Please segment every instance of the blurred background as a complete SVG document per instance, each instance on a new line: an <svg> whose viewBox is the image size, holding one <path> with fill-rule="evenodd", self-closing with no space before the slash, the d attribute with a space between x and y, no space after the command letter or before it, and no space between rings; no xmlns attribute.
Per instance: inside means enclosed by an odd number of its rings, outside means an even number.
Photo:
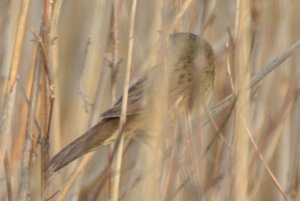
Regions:
<svg viewBox="0 0 300 201"><path fill-rule="evenodd" d="M131 80L136 81L159 57L163 57L157 49L157 41L163 32L190 32L200 35L212 44L216 58L216 76L214 90L206 111L193 111L192 115L182 118L174 131L160 135L161 144L156 148L138 140L126 141L120 175L121 180L117 197L121 200L255 200L263 201L286 200L300 200L299 167L300 102L299 98L300 52L296 50L291 57L249 90L244 88L253 75L259 74L263 66L269 63L300 38L299 13L300 1L284 0L235 0L152 0L137 0L133 45ZM70 1L0 0L0 187L0 200L111 200L113 192L112 188L116 171L109 161L112 147L108 146L75 161L55 175L49 176L44 170L49 159L66 145L79 136L101 119L101 115L120 95L123 89L128 53L129 32L133 0L76 0ZM231 93L235 99L212 115L208 115L212 108Z"/></svg>

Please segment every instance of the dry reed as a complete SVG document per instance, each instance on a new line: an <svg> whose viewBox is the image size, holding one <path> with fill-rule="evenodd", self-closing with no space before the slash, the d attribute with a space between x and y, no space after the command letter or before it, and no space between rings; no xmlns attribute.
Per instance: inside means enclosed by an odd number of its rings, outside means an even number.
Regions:
<svg viewBox="0 0 300 201"><path fill-rule="evenodd" d="M300 34L298 23L300 1L269 0L263 1L238 0L234 1L184 0L122 0L106 1L102 0L44 1L16 1L0 0L0 162L0 200L161 200L166 201L175 200L261 200L300 200L299 176L300 110L299 92L300 82L299 58ZM120 141L117 155L115 146L102 148L74 162L56 174L51 176L44 171L49 159L65 145L80 135L99 120L100 114L112 104L121 93L125 94L122 115L126 113L126 95L130 81L136 80L160 61L162 73L154 80L158 89L152 99L148 120L151 124L151 140ZM207 107L180 118L172 125L167 124L165 106L165 86L168 79L167 62L164 53L164 37L173 31L197 33L210 41L215 50L217 73L213 96ZM126 119L122 116L120 131Z"/></svg>

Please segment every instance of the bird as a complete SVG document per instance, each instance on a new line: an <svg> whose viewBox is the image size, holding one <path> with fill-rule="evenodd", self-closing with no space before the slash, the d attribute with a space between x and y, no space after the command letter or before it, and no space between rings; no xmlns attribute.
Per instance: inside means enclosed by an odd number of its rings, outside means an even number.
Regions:
<svg viewBox="0 0 300 201"><path fill-rule="evenodd" d="M215 59L214 52L210 44L203 38L193 33L187 32L170 33L168 47L170 51L172 61L167 64L171 64L167 91L171 106L180 102L179 106L175 107L188 111L206 98L208 93L212 92L215 76ZM117 138L121 113L123 96L121 95L114 105L101 115L102 120L96 124L79 137L66 146L51 159L48 163L47 168L54 172L58 171L73 161L88 153L106 145L114 143ZM143 131L143 115L148 112L145 109L145 102L143 98L148 77L147 73L143 77L129 87L124 135L125 139L132 138L139 133Z"/></svg>

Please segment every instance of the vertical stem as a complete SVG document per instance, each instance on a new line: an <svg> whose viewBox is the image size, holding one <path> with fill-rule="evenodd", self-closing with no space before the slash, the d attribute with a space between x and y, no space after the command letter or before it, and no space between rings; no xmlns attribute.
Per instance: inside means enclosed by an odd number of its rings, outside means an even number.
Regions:
<svg viewBox="0 0 300 201"><path fill-rule="evenodd" d="M182 20L178 20L178 21L175 27L175 32L179 32L181 30L182 26ZM181 7L181 0L175 0L176 12L177 13L180 11Z"/></svg>
<svg viewBox="0 0 300 201"><path fill-rule="evenodd" d="M16 40L15 42L13 54L11 61L11 65L9 78L7 88L7 92L11 92L12 89L16 80L18 71L21 53L22 48L24 40L25 30L28 14L28 10L30 2L29 0L23 0L21 10L19 22L17 30Z"/></svg>
<svg viewBox="0 0 300 201"><path fill-rule="evenodd" d="M247 90L247 84L249 80L249 69L250 47L250 11L251 5L249 0L237 0L236 27L235 35L236 39L236 52L235 56L237 64L236 73L236 83L235 89L240 92L237 100L235 113L234 132L234 142L235 150L233 164L234 177L233 180L233 200L240 200L247 201L249 198L247 191L248 191L249 177L248 171L249 165L249 149L248 151L249 143L249 139L246 132L244 128L243 121L248 122L249 110L249 90Z"/></svg>
<svg viewBox="0 0 300 201"><path fill-rule="evenodd" d="M113 5L113 59L111 69L111 100L112 104L115 103L116 95L116 78L119 66L118 67L119 57L119 0L114 0Z"/></svg>
<svg viewBox="0 0 300 201"><path fill-rule="evenodd" d="M43 120L43 130L41 134L41 148L40 146L41 155L41 197L43 197L45 190L47 186L47 180L48 180L47 176L44 171L44 170L49 159L48 146L48 141L46 136L48 131L45 129L47 120L49 106L47 100L47 81L46 83L47 77L47 70L42 79L42 83L43 85L41 91L41 107L42 113L41 117ZM42 38L41 48L44 44L46 45L44 49L43 48L44 53L43 57L46 57L47 52L45 48L48 48L49 40L48 36L50 15L49 16L50 10L50 5L49 1L45 0L44 0L43 21L42 27L43 33ZM44 62L45 66L47 66L47 62L46 58L44 58Z"/></svg>
<svg viewBox="0 0 300 201"><path fill-rule="evenodd" d="M19 200L24 201L29 199L30 198L31 166L32 155L34 152L33 142L32 141L34 138L33 134L34 116L36 109L39 85L41 70L41 52L39 48L39 46L37 50L37 55L35 65L33 80L31 91L31 94L28 114L27 118L26 129L25 143L24 146L22 162L21 176L20 193L18 201Z"/></svg>
<svg viewBox="0 0 300 201"><path fill-rule="evenodd" d="M8 155L6 152L4 160L5 174L7 190L7 193L8 201L12 201L14 200L13 197L13 190L11 178L12 177L11 170L10 161L8 159Z"/></svg>
<svg viewBox="0 0 300 201"><path fill-rule="evenodd" d="M122 107L121 114L119 130L120 134L120 141L117 152L116 163L115 169L116 175L114 181L113 192L112 197L112 201L116 201L118 200L119 190L120 177L121 165L123 149L124 141L124 136L123 129L125 125L126 117L127 105L128 93L128 89L130 80L130 76L132 60L133 45L134 39L134 30L136 10L137 0L133 0L132 3L130 20L129 39L128 54L126 70L126 75L124 88L123 93Z"/></svg>
<svg viewBox="0 0 300 201"><path fill-rule="evenodd" d="M113 18L112 22L113 46L113 58L111 68L111 105L113 105L116 101L116 82L117 74L119 66L118 61L119 63L119 0L114 0L113 3ZM108 196L111 197L111 186L112 182L111 175L111 168L113 166L108 166L108 167L110 170L108 173L109 175L107 180L108 182ZM111 146L111 150L113 150L113 146ZM109 155L108 158L109 160Z"/></svg>

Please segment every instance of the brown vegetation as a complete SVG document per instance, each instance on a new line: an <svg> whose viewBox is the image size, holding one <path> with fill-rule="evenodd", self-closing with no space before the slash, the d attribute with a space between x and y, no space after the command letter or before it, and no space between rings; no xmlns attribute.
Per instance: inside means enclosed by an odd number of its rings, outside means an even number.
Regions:
<svg viewBox="0 0 300 201"><path fill-rule="evenodd" d="M300 84L299 57L300 36L299 19L300 1L266 0L221 0L113 0L31 1L27 0L19 1L0 0L0 200L156 200L244 200L300 200L299 175L300 112L299 91ZM67 166L58 173L50 176L44 171L50 158L66 145L100 120L100 114L113 104L120 94L126 91L129 82L137 79L165 55L157 44L161 36L175 31L193 32L206 38L213 46L216 57L216 78L214 92L206 108L192 110L192 114L181 117L173 125L167 125L165 109L161 109L164 104L164 90L158 79L156 83L158 87L149 116L153 136L146 140L121 141L118 154L112 154L114 145L105 147L91 153Z"/></svg>

